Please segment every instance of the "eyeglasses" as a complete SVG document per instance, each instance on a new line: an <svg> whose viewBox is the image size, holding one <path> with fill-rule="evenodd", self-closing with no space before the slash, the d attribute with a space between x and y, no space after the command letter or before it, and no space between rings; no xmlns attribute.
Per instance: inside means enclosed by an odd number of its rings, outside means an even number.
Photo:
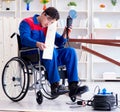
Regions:
<svg viewBox="0 0 120 112"><path fill-rule="evenodd" d="M52 17L51 17L45 13L46 14L44 14L49 22L52 22L53 18L52 20Z"/></svg>

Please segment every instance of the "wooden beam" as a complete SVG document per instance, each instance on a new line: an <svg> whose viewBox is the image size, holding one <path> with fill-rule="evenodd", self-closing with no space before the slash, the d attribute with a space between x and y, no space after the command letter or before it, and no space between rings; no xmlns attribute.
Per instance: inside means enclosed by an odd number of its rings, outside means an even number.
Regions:
<svg viewBox="0 0 120 112"><path fill-rule="evenodd" d="M110 62L119 66L120 66L120 62L117 61L104 55L93 50L84 46L82 46L82 49L92 54L97 56Z"/></svg>
<svg viewBox="0 0 120 112"><path fill-rule="evenodd" d="M112 42L119 43L120 43L120 40L118 39L74 39L70 38L69 40L71 41L78 42L91 42L95 43L99 42L106 43L112 43L110 42L114 43Z"/></svg>
<svg viewBox="0 0 120 112"><path fill-rule="evenodd" d="M102 45L113 46L120 47L120 40L115 40L111 39L113 40L106 39L108 40L104 39L69 39L69 42L78 42L92 44L97 44Z"/></svg>

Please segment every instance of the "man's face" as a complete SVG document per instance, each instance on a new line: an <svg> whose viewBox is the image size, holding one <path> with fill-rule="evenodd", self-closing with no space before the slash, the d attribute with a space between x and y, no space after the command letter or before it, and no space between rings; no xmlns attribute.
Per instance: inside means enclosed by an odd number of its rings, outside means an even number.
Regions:
<svg viewBox="0 0 120 112"><path fill-rule="evenodd" d="M42 13L40 20L41 26L44 27L48 27L48 26L56 21L56 19L52 19L50 16L45 13Z"/></svg>

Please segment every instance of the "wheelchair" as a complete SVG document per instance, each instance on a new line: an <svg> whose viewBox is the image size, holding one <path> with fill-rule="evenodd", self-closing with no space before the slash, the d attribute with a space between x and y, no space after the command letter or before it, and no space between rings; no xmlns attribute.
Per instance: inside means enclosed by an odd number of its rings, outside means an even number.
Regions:
<svg viewBox="0 0 120 112"><path fill-rule="evenodd" d="M56 98L59 96L52 96L51 93L50 85L47 79L47 72L45 68L41 63L40 58L40 52L39 48L22 48L21 46L21 42L19 34L15 33L14 32L11 36L12 39L15 35L17 36L18 48L18 57L14 57L9 60L5 65L2 74L2 87L5 94L9 99L15 102L17 102L23 99L26 95L28 91L29 90L33 90L35 91L36 99L37 103L40 104L43 102L43 97L44 97L51 100ZM65 66L62 66L58 68L59 71L62 84L65 85L65 81L67 77L66 72ZM30 55L29 53L30 51L34 51L37 52L36 55ZM74 97L71 97L71 100L74 102L76 99L75 95ZM27 51L29 55L24 55Z"/></svg>

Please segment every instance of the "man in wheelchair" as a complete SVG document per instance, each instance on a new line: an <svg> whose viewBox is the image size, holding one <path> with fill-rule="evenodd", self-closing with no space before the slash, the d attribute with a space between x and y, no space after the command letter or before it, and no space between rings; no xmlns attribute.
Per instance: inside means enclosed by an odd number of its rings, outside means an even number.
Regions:
<svg viewBox="0 0 120 112"><path fill-rule="evenodd" d="M52 60L46 59L42 59L43 50L46 48L45 41L47 29L48 26L53 23L59 19L59 12L54 7L50 7L43 11L41 15L37 15L37 14L32 17L26 18L25 19L21 21L19 28L20 35L22 46L23 47L36 47L40 49L41 57L41 61L42 63L45 67L48 74L48 81L50 82L51 86L51 93L53 96L65 94L68 90L67 90L59 84L60 80L60 78L58 70L58 66L63 65L65 65L66 66L67 74L68 81L69 95L71 98L71 96L83 94L84 92L88 91L88 87L86 86L80 86L78 85L79 77L78 79L77 62L77 57L74 48L70 47L64 47L65 43L67 42L66 29L66 27L64 30L62 35L61 35L56 32L55 39L55 45L59 47L58 48L54 48ZM70 35L70 32L68 32L68 35ZM69 30L71 30L70 28Z"/></svg>

